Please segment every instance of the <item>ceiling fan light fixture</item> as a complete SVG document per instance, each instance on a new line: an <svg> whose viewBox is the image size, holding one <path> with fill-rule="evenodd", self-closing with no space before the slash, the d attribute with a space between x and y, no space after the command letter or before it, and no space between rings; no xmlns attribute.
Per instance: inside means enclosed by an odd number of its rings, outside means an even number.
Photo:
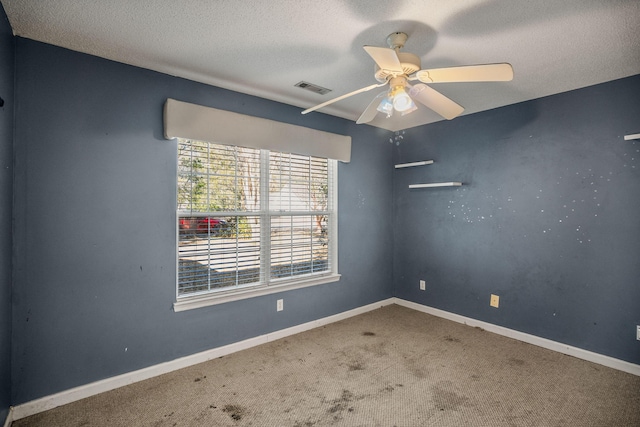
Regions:
<svg viewBox="0 0 640 427"><path fill-rule="evenodd" d="M387 115L387 118L392 116L393 114L394 108L393 103L391 97L388 96L383 98L379 105L378 104L377 110Z"/></svg>
<svg viewBox="0 0 640 427"><path fill-rule="evenodd" d="M416 109L415 103L413 101L402 86L398 86L392 89L393 97L393 106L396 111L406 114Z"/></svg>
<svg viewBox="0 0 640 427"><path fill-rule="evenodd" d="M410 96L414 97L424 90L425 86L424 84L419 84L412 86L409 92Z"/></svg>
<svg viewBox="0 0 640 427"><path fill-rule="evenodd" d="M362 46L375 63L375 78L379 83L356 90L302 111L305 114L346 98L383 86L388 86L388 90L380 93L371 101L356 121L357 124L368 123L375 119L378 111L385 113L388 119L397 111L403 116L409 114L418 109L417 105L421 104L448 120L455 118L465 111L463 107L429 86L436 83L509 81L513 79L513 67L507 63L482 64L431 69L421 69L421 61L419 57L411 53L399 51L404 45L408 37L406 33L396 32L387 37L389 48L373 46ZM416 80L422 82L414 85L408 83Z"/></svg>
<svg viewBox="0 0 640 427"><path fill-rule="evenodd" d="M417 110L417 106L410 97L410 103L409 108L403 111L401 111L401 115L403 115L403 116L413 112L413 111Z"/></svg>

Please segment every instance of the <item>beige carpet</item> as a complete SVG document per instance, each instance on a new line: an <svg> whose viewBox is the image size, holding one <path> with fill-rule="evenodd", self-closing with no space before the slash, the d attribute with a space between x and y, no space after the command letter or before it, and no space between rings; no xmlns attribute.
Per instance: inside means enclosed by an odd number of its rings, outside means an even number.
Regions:
<svg viewBox="0 0 640 427"><path fill-rule="evenodd" d="M393 305L336 323L99 395L14 422L14 427L33 426L297 426L636 426L640 426L640 377L628 374L405 308Z"/></svg>

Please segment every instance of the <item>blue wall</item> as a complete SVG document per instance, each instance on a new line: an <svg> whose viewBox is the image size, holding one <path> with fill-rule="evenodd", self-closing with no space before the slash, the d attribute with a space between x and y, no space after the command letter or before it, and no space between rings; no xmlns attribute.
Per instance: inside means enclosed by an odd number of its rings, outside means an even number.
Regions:
<svg viewBox="0 0 640 427"><path fill-rule="evenodd" d="M105 60L21 38L16 38L15 220L16 258L13 315L14 330L12 398L15 405L74 387L327 316L390 297L392 293L392 249L391 206L393 173L389 166L392 150L382 132L321 114L302 116L297 108ZM335 283L182 312L174 314L176 264L175 209L176 142L163 139L162 106L167 97L347 135L353 138L352 163L339 165L339 263L342 279ZM277 313L275 299L285 298L285 311Z"/></svg>
<svg viewBox="0 0 640 427"><path fill-rule="evenodd" d="M622 136L640 132L640 75L410 130L394 155L396 163L434 158L434 165L396 171L394 177L395 215L394 287L398 297L635 363L640 363L640 342L636 340L636 325L640 325L640 141L624 141ZM408 190L408 183L463 181L464 187ZM501 296L499 309L488 306L491 293ZM419 291L419 279L427 280L427 291Z"/></svg>
<svg viewBox="0 0 640 427"><path fill-rule="evenodd" d="M0 426L4 423L10 406L11 374L11 299L12 277L11 267L12 261L12 205L13 193L12 189L13 181L13 124L14 60L14 38L3 7L0 4L0 98L4 101L4 105L0 108Z"/></svg>

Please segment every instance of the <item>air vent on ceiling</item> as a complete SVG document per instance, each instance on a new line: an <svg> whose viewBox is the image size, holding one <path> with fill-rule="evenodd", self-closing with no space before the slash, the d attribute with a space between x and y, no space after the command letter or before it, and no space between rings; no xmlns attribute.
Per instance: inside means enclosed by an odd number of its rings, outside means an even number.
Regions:
<svg viewBox="0 0 640 427"><path fill-rule="evenodd" d="M293 86L299 87L322 95L332 91L331 90L308 82L302 81L301 81Z"/></svg>

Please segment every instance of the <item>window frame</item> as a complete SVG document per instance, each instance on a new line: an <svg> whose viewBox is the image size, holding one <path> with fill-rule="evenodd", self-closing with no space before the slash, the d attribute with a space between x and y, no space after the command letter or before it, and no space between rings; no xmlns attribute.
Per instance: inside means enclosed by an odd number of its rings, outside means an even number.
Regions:
<svg viewBox="0 0 640 427"><path fill-rule="evenodd" d="M243 212L242 215L257 215L261 217L260 236L260 254L268 254L269 258L260 264L260 283L212 291L211 290L190 295L180 295L179 288L179 246L180 242L179 227L179 221L182 212L178 208L178 196L176 187L175 221L176 249L176 263L175 300L173 307L175 312L203 307L291 290L339 281L341 276L338 272L338 160L327 158L327 171L330 188L328 192L327 211L273 211L269 209L269 165L270 153L288 153L283 151L260 149L260 161L261 167L260 178L261 196L262 204L259 212ZM321 212L329 216L328 225L328 258L329 267L327 271L283 278L271 278L268 270L264 271L264 266L270 266L271 236L270 218L277 216L316 215ZM176 165L179 161L179 151L176 146ZM215 215L224 216L228 212L216 212ZM176 170L176 184L178 180L179 170ZM301 154L307 157L320 157L311 155ZM210 144L218 144L211 142L206 142ZM183 138L189 140L194 140L190 138Z"/></svg>

